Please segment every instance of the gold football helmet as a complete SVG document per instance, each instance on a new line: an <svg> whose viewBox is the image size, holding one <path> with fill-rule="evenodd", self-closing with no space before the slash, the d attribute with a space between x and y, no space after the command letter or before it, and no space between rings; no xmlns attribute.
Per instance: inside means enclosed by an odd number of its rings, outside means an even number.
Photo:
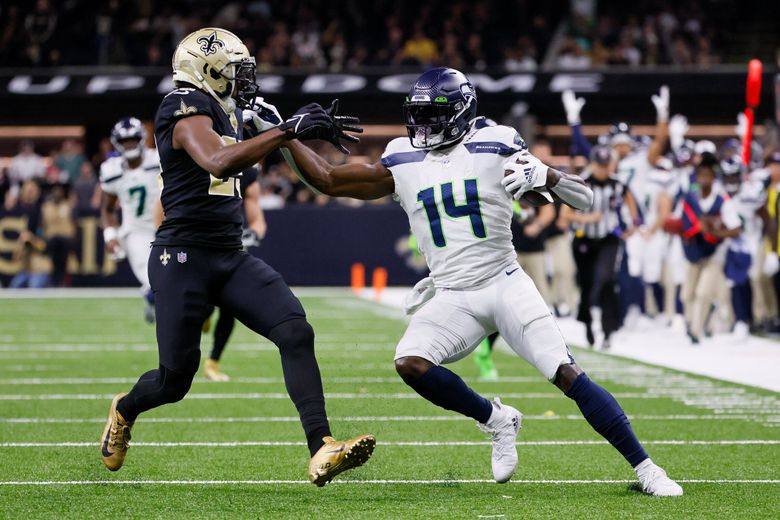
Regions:
<svg viewBox="0 0 780 520"><path fill-rule="evenodd" d="M254 57L250 56L247 48L235 34L220 28L203 28L188 35L177 45L172 61L174 82L185 82L208 93L218 101L226 113L232 113L236 107L251 108L259 89L255 81L256 62Z"/></svg>

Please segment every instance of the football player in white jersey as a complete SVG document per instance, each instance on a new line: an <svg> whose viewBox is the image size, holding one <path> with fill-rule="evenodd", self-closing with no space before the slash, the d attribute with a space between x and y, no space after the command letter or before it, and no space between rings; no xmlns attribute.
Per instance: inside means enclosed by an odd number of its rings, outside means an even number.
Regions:
<svg viewBox="0 0 780 520"><path fill-rule="evenodd" d="M641 239L641 247L639 253L640 269L642 280L651 290L655 303L658 316L663 316L665 308L665 300L663 287L661 283L665 259L669 248L670 237L663 229L664 224L671 213L672 207L672 200L668 193L674 181L672 160L661 156L656 162L654 168L649 172L643 184L645 189L637 193L637 203L643 216L643 221L638 235Z"/></svg>
<svg viewBox="0 0 780 520"><path fill-rule="evenodd" d="M654 138L645 144L633 135L629 123L619 122L611 126L607 135L603 137L604 143L612 147L618 158L616 174L621 183L628 188L636 200L640 200L645 188L644 184L656 161L660 158L667 143L669 128L669 90L667 86L662 86L657 94L652 96L651 100L656 110L657 121ZM635 233L627 237L625 243L626 265L622 266L619 281L621 289L621 306L627 311L624 323L629 329L637 322L644 308L644 287L642 278L644 237ZM568 90L562 93L562 100L572 132L573 143L586 157L590 152L590 145L581 133L581 124L580 113L585 104L585 98L577 98L574 91Z"/></svg>
<svg viewBox="0 0 780 520"><path fill-rule="evenodd" d="M440 407L474 418L493 438L492 470L497 483L510 480L518 461L515 443L522 416L517 410L496 400L492 403L469 388L459 376L441 366L468 355L488 334L498 331L510 347L577 403L587 421L611 443L634 467L645 492L656 495L681 495L682 488L666 476L665 472L650 460L632 430L620 406L608 392L590 380L574 362L551 313L530 278L520 269L511 241L512 197L540 205L554 196L578 209L588 209L594 196L579 178L549 168L528 152L524 141L513 128L493 124L477 116L475 88L463 74L450 68L434 68L417 78L404 104L408 137L390 141L379 163L333 166L305 146L292 141L288 147L303 178L314 188L329 195L371 200L393 194L407 213L412 230L431 270L431 277L417 285L407 308L414 315L395 352L395 368L404 381L420 395Z"/></svg>
<svg viewBox="0 0 780 520"><path fill-rule="evenodd" d="M736 338L743 339L747 337L754 322L753 309L753 295L751 280L758 278L758 267L763 255L763 220L767 218L765 211L767 193L762 182L745 176L745 166L739 154L734 154L721 160L721 181L726 192L730 197L742 223L742 235L728 239L728 252L726 257L725 272L730 285L732 304L736 322L733 331Z"/></svg>
<svg viewBox="0 0 780 520"><path fill-rule="evenodd" d="M147 322L154 323L154 303L147 272L148 258L156 227L153 215L156 203L160 196L159 181L160 161L156 150L146 147L146 131L141 121L133 117L119 119L111 131L111 143L120 155L111 157L102 163L100 169L100 183L104 194L101 213L105 246L108 253L116 259L127 258L134 275L141 284L144 302L144 316ZM121 227L116 213L121 207Z"/></svg>

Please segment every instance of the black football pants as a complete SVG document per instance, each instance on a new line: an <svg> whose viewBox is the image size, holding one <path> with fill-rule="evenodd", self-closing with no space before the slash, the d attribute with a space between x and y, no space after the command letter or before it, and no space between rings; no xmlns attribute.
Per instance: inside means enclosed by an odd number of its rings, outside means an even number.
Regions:
<svg viewBox="0 0 780 520"><path fill-rule="evenodd" d="M594 306L601 308L601 322L604 335L608 337L620 327L619 301L616 284L616 271L622 242L620 238L611 235L601 239L575 238L573 242L573 249L574 257L577 268L577 280L581 293L577 316L577 320L589 325L592 320L590 309Z"/></svg>
<svg viewBox="0 0 780 520"><path fill-rule="evenodd" d="M301 304L278 273L261 260L241 250L222 250L184 246L154 246L150 252L149 277L155 299L156 327L160 367L144 374L128 395L120 401L118 408L126 420L133 421L138 414L166 403L176 402L185 396L199 367L201 326L215 305L233 316L253 331L271 340L279 348L286 387L291 398L297 408L312 451L320 448L322 436L330 435L325 409L322 383L314 352L314 333L307 321Z"/></svg>

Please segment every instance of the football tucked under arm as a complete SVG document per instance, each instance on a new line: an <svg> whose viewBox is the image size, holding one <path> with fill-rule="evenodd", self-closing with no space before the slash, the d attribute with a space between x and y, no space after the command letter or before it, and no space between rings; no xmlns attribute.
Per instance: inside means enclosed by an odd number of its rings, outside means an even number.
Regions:
<svg viewBox="0 0 780 520"><path fill-rule="evenodd" d="M541 206L553 201L551 194L566 204L578 210L586 210L591 207L593 200L592 190L577 176L568 174L549 167L529 153L524 153L510 159L504 163L504 177L501 182L508 194L517 200L521 200L533 206Z"/></svg>

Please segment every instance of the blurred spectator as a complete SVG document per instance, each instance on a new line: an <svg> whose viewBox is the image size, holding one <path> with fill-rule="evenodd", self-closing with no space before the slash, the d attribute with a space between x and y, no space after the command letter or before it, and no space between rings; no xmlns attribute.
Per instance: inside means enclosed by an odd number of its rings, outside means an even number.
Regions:
<svg viewBox="0 0 780 520"><path fill-rule="evenodd" d="M67 139L63 141L60 151L54 157L54 165L60 170L67 174L68 183L72 184L79 176L82 165L86 162L86 158L83 152L80 144L73 139Z"/></svg>
<svg viewBox="0 0 780 520"><path fill-rule="evenodd" d="M73 209L70 202L65 196L65 188L61 185L55 185L51 189L48 199L41 205L41 226L43 237L46 241L46 247L53 264L51 283L52 287L62 287L65 283L65 277L68 257L72 249L76 230L72 214Z"/></svg>
<svg viewBox="0 0 780 520"><path fill-rule="evenodd" d="M12 160L9 167L9 176L12 182L20 185L29 180L42 180L46 174L46 165L41 156L35 153L33 141L25 140L19 144L19 152Z"/></svg>
<svg viewBox="0 0 780 520"><path fill-rule="evenodd" d="M22 184L17 202L9 210L10 214L24 218L27 226L20 233L18 240L18 245L13 258L21 263L21 269L11 280L9 287L14 288L42 288L48 285L51 268L51 262L45 254L46 244L37 234L40 211L40 189L37 183L31 179Z"/></svg>
<svg viewBox="0 0 780 520"><path fill-rule="evenodd" d="M3 168L0 168L0 204L2 204L7 208L11 205L13 201L11 200L13 196L12 186L11 182L7 173L7 169Z"/></svg>
<svg viewBox="0 0 780 520"><path fill-rule="evenodd" d="M404 43L403 52L403 56L404 60L411 60L423 66L430 66L438 58L438 51L436 43L426 35L421 21L415 24L413 35ZM475 51L482 52L478 42ZM469 38L471 39L474 35L473 33ZM470 43L470 48L473 47Z"/></svg>
<svg viewBox="0 0 780 520"><path fill-rule="evenodd" d="M71 193L76 217L91 216L97 216L99 213L102 192L99 188L99 183L92 164L88 162L83 162L80 168L80 173L77 179L72 184Z"/></svg>
<svg viewBox="0 0 780 520"><path fill-rule="evenodd" d="M58 19L57 13L52 9L48 0L36 0L35 9L24 18L24 33L26 40L25 54L32 65L46 65L55 64L59 61L60 55L59 50L50 43L57 27Z"/></svg>
<svg viewBox="0 0 780 520"><path fill-rule="evenodd" d="M533 71L537 69L537 62L535 58L535 50L531 39L527 37L520 37L515 46L507 46L504 53L505 57L504 64L505 69L510 72L529 71Z"/></svg>
<svg viewBox="0 0 780 520"><path fill-rule="evenodd" d="M583 49L579 42L573 38L567 38L562 45L558 56L556 62L557 67L568 69L583 69L590 66L590 59Z"/></svg>
<svg viewBox="0 0 780 520"><path fill-rule="evenodd" d="M561 0L541 2L485 0L473 1L459 0L423 2L400 0L357 4L353 1L340 3L291 0L279 2L236 0L221 3L198 0L174 3L157 0L106 1L70 0L65 2L8 0L0 12L0 62L7 66L126 64L140 66L169 64L174 47L184 35L199 27L215 26L227 28L245 39L262 72L275 67L300 67L335 70L352 69L366 64L427 66L432 64L469 65L478 68L506 63L514 70L528 70L545 55L560 23L570 15L568 35L576 41L567 41L556 60L571 68L581 68L590 53L590 63L640 65L687 63L700 67L719 62L716 35L727 34L738 11L738 4L712 0L682 0L675 2L641 2L637 5L612 2L584 2L595 6L592 10L576 8L584 3ZM528 43L512 48L511 39L528 38ZM720 36L720 43L729 44L728 38Z"/></svg>
<svg viewBox="0 0 780 520"><path fill-rule="evenodd" d="M284 207L285 203L292 193L292 188L287 176L284 172L289 169L286 163L282 161L269 167L260 178L261 190L260 205L264 210L277 209Z"/></svg>
<svg viewBox="0 0 780 520"><path fill-rule="evenodd" d="M705 67L721 61L713 47L712 34L727 33L735 7L722 5L706 10L707 17L702 10L700 0L683 0L678 2L662 4L652 2L627 6L600 4L600 12L591 18L586 14L574 17L569 24L568 35L584 49L589 49L591 63L598 65L619 65L635 67L643 65L671 64L686 67L694 66ZM573 58L580 56L572 40L566 40L559 50L558 61L570 65ZM582 61L575 61L574 66L582 66Z"/></svg>

